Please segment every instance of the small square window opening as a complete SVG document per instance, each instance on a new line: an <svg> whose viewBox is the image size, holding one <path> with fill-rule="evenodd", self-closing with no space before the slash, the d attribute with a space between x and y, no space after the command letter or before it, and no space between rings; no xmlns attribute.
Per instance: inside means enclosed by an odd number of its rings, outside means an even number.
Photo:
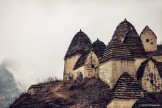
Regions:
<svg viewBox="0 0 162 108"><path fill-rule="evenodd" d="M149 39L146 39L146 42L149 42Z"/></svg>

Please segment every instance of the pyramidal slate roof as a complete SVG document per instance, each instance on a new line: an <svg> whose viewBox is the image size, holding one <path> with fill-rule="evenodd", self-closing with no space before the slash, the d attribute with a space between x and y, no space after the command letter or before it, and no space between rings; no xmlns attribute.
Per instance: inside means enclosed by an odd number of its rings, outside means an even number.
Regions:
<svg viewBox="0 0 162 108"><path fill-rule="evenodd" d="M72 56L76 54L83 54L87 52L91 49L92 45L92 43L90 39L85 33L80 30L77 34L76 32L76 34L73 38L69 47L65 56L65 59Z"/></svg>
<svg viewBox="0 0 162 108"><path fill-rule="evenodd" d="M134 60L134 58L132 54L128 49L127 45L122 43L122 42L117 39L112 39L114 40L111 40L109 44L106 48L103 54L103 56L101 60L101 63L105 62L111 59L123 59L130 60Z"/></svg>
<svg viewBox="0 0 162 108"><path fill-rule="evenodd" d="M161 108L162 106L158 103L154 101L154 100L150 98L144 98L146 97L142 98L141 98L136 101L136 103L131 107L134 108Z"/></svg>
<svg viewBox="0 0 162 108"><path fill-rule="evenodd" d="M114 87L114 89L113 87L114 93L113 98L129 99L136 99L141 97L142 92L142 88L134 77L129 74L127 73L129 72L124 72L120 77Z"/></svg>
<svg viewBox="0 0 162 108"><path fill-rule="evenodd" d="M119 24L116 29L113 36L106 49L103 55L103 57L101 61L101 63L105 62L110 59L124 59L122 58L127 59L131 59L135 57L146 57L146 53L143 46L142 42L139 35L137 33L134 27L131 23L126 20L125 20ZM124 57L125 55L125 58Z"/></svg>
<svg viewBox="0 0 162 108"><path fill-rule="evenodd" d="M161 108L162 107L159 103L155 101L151 98L145 93L144 92L144 96L138 99L132 107L133 108Z"/></svg>
<svg viewBox="0 0 162 108"><path fill-rule="evenodd" d="M92 51L96 54L98 58L101 58L106 47L106 46L103 42L98 39L92 44ZM81 55L80 58L79 58L74 66L74 70L84 65L84 63L87 57L91 50L90 50L86 52Z"/></svg>
<svg viewBox="0 0 162 108"><path fill-rule="evenodd" d="M113 36L112 37L113 39L117 38L122 39L123 38L124 39L128 32L132 29L134 29L134 26L129 22L125 19L124 21L123 21L117 26Z"/></svg>
<svg viewBox="0 0 162 108"><path fill-rule="evenodd" d="M106 46L103 42L98 39L94 42L93 43L92 45L94 53L96 54L98 58L102 57L103 55L104 50L105 51Z"/></svg>
<svg viewBox="0 0 162 108"><path fill-rule="evenodd" d="M162 78L162 62L159 62L152 58L150 58L148 59L141 63L141 64L137 71L137 80L139 80L143 77L144 71L147 65L150 60L154 63L159 73L161 78Z"/></svg>
<svg viewBox="0 0 162 108"><path fill-rule="evenodd" d="M149 27L150 26L145 26L145 28L143 30L140 35L141 37L141 34L145 33L146 32L150 32L154 34L155 38L157 38L155 34Z"/></svg>
<svg viewBox="0 0 162 108"><path fill-rule="evenodd" d="M139 35L137 33L135 29L133 29L129 31L124 40L124 42L127 46L129 50L130 50L134 57L146 57L146 53L143 46L142 42Z"/></svg>

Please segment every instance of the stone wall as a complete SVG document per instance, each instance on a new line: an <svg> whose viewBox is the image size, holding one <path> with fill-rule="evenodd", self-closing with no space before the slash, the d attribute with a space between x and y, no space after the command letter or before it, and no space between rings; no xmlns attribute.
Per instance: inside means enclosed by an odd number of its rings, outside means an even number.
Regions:
<svg viewBox="0 0 162 108"><path fill-rule="evenodd" d="M85 61L85 65L84 72L85 77L89 77L87 78L94 77L99 77L99 69L100 63L99 65L99 60L95 53L91 51L88 55Z"/></svg>
<svg viewBox="0 0 162 108"><path fill-rule="evenodd" d="M115 98L112 100L111 101L107 106L107 108L132 108L132 107L135 103L137 100L138 99L119 99Z"/></svg>
<svg viewBox="0 0 162 108"><path fill-rule="evenodd" d="M152 31L146 31L141 34L141 38L144 48L146 52L151 51L156 51L157 49L157 39L155 35Z"/></svg>
<svg viewBox="0 0 162 108"><path fill-rule="evenodd" d="M142 62L143 62L148 58L135 58L135 70L137 71L140 66Z"/></svg>
<svg viewBox="0 0 162 108"><path fill-rule="evenodd" d="M111 60L106 62L102 64L101 63L99 75L101 80L103 80L105 82L112 88L118 79L124 72L128 72L131 75L135 76L136 74L135 65L135 61L119 60Z"/></svg>
<svg viewBox="0 0 162 108"><path fill-rule="evenodd" d="M157 61L162 62L162 55L160 56L153 56L153 60L154 59Z"/></svg>
<svg viewBox="0 0 162 108"><path fill-rule="evenodd" d="M162 91L162 80L156 67L152 61L149 61L148 64L147 64L145 69L144 72L141 83L142 83L142 85L143 89L148 91L149 92L160 92L161 89Z"/></svg>
<svg viewBox="0 0 162 108"><path fill-rule="evenodd" d="M111 83L112 73L112 61L107 61L107 62L100 64L99 76L102 81L106 83L111 87L113 86L109 84L111 84L110 81Z"/></svg>
<svg viewBox="0 0 162 108"><path fill-rule="evenodd" d="M89 78L94 77L99 77L99 69L100 63L99 65L99 60L95 53L91 51L86 58L85 62L84 62L83 66L80 67L76 69L71 71L72 76L73 74L73 79L76 79L78 75L82 74L84 79L85 77ZM70 61L69 59L70 63L72 61L74 64L74 59ZM71 68L68 70L72 69L72 65ZM69 68L68 66L67 68Z"/></svg>
<svg viewBox="0 0 162 108"><path fill-rule="evenodd" d="M74 70L72 74L73 74L73 79L76 79L81 73L83 75L83 79L85 77L84 70L84 66L83 66L81 67L80 67Z"/></svg>
<svg viewBox="0 0 162 108"><path fill-rule="evenodd" d="M76 55L74 56L73 56L69 58L65 59L64 66L64 80L68 80L70 78L67 78L73 74L73 72L74 66L77 60L79 59L80 55Z"/></svg>

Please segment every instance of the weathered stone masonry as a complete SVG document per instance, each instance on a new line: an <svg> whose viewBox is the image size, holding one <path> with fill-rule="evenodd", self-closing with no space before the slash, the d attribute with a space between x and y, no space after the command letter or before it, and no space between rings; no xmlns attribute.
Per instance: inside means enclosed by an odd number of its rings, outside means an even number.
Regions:
<svg viewBox="0 0 162 108"><path fill-rule="evenodd" d="M147 26L145 27L139 36L134 26L129 22L126 19L120 23L116 28L111 40L110 41L107 46L101 41L98 38L92 45L92 43L88 36L83 32L81 30L77 33L76 34L72 40L67 52L65 56L64 77L64 80L70 80L70 79L74 80L78 78L80 76L84 78L87 77L89 78L94 77L98 77L103 81L107 83L112 89L116 83L121 75L125 72L128 72L128 74L133 76L142 85L143 89L148 91L151 92L158 92L162 90L162 87L157 87L160 88L155 90L155 85L150 84L146 77L147 77L148 71L150 72L150 69L153 69L153 74L156 74L156 78L153 78L153 82L158 81L161 86L161 78L162 68L161 70L162 64L162 45L157 45L157 38L154 32ZM148 62L147 66L143 66L143 65L146 61L150 60L151 57L153 61L156 61L152 63ZM139 78L139 74L143 73L141 77ZM143 67L142 71L141 67Z"/></svg>

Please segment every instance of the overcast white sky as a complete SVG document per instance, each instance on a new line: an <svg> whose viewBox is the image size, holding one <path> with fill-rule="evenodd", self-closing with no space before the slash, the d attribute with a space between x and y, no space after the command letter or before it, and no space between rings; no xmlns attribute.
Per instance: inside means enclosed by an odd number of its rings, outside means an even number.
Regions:
<svg viewBox="0 0 162 108"><path fill-rule="evenodd" d="M74 35L81 29L89 36L92 41L94 41L98 38L106 43L110 40L117 25L126 18L134 25L139 34L146 25L147 25L154 31L158 38L159 43L162 39L162 0L0 0L0 62L8 64L9 68L14 75L15 79L28 87L29 85L34 84L39 80L40 81L50 76L56 76L62 79L64 63L63 59L69 45Z"/></svg>

